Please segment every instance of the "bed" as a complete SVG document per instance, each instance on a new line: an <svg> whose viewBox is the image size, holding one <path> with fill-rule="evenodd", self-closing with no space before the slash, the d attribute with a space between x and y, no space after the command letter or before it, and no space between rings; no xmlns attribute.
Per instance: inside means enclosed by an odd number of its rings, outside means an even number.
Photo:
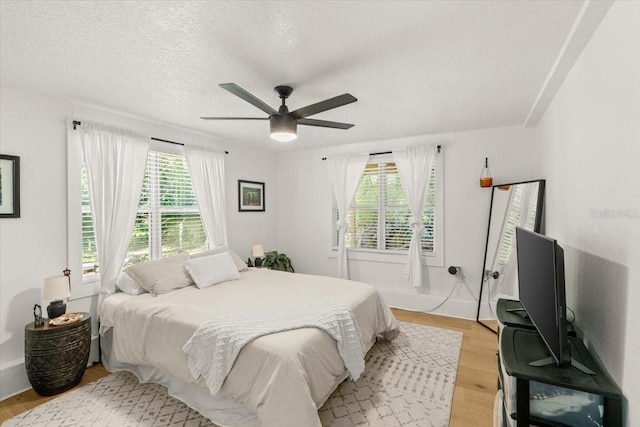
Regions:
<svg viewBox="0 0 640 427"><path fill-rule="evenodd" d="M187 354L182 350L199 326L216 316L312 302L338 303L352 310L360 330L363 348L368 351L378 336L391 341L398 333L398 323L375 289L364 283L328 277L282 272L256 268L240 273L240 279L228 281L204 288L188 286L155 296L150 294L132 295L121 292L107 296L99 307L102 356L103 362L108 371L127 370L132 372L143 382L152 382L164 384L171 395L183 401L220 426L263 427L321 427L317 411L337 387L348 375L333 338L319 328L304 328L275 333L256 338L243 347L219 391L212 396L202 378L195 380L189 369Z"/></svg>

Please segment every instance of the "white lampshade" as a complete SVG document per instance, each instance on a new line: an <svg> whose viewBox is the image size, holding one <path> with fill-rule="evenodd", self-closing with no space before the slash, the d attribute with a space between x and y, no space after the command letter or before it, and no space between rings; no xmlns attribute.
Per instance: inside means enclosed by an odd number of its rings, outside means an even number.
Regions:
<svg viewBox="0 0 640 427"><path fill-rule="evenodd" d="M63 276L54 276L45 278L44 283L42 290L42 300L49 301L57 300L61 300L70 297L70 291L69 280L68 276L61 275Z"/></svg>
<svg viewBox="0 0 640 427"><path fill-rule="evenodd" d="M253 245L252 250L252 256L254 257L261 258L264 256L264 252L263 245L259 244L257 245Z"/></svg>

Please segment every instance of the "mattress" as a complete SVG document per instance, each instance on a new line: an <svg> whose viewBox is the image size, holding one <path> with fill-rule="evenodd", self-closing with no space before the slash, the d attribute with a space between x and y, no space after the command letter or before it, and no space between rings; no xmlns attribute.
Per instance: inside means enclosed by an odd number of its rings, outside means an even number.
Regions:
<svg viewBox="0 0 640 427"><path fill-rule="evenodd" d="M187 356L181 349L200 325L215 316L304 303L329 302L346 305L354 312L365 348L369 349L378 336L391 340L398 334L398 324L374 287L363 283L329 277L280 272L264 269L252 269L242 273L240 279L201 289L192 286L154 297L148 294L133 296L120 293L109 296L101 305L99 311L102 333L109 331L107 342L110 346L105 365L108 369L128 369L137 372L140 379L168 384L170 392L220 425L279 427L320 426L317 410L348 374L332 337L317 328L303 328L258 337L242 349L220 391L214 396L209 394L202 380L195 380L189 371Z"/></svg>

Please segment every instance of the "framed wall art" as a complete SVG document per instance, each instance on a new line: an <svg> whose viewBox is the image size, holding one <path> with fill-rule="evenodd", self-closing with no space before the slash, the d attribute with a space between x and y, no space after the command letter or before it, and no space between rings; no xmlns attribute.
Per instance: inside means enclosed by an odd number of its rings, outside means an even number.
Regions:
<svg viewBox="0 0 640 427"><path fill-rule="evenodd" d="M20 187L19 156L0 155L0 218L20 218Z"/></svg>
<svg viewBox="0 0 640 427"><path fill-rule="evenodd" d="M254 212L256 211L265 212L265 185L263 182L259 182L242 180L238 180L238 196L239 212Z"/></svg>

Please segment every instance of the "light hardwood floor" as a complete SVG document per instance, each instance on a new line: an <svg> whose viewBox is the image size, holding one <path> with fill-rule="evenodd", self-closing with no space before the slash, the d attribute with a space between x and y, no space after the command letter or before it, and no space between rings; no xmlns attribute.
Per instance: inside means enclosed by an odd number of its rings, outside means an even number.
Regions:
<svg viewBox="0 0 640 427"><path fill-rule="evenodd" d="M464 332L455 388L450 423L450 427L491 427L493 423L493 403L497 388L497 366L496 362L497 344L497 338L495 334L473 321L429 314L393 309L394 314L398 320L444 328ZM37 395L32 389L24 392L0 402L0 423L58 396L44 397ZM103 377L109 374L102 365L98 364L86 370L81 383L77 387L81 386Z"/></svg>
<svg viewBox="0 0 640 427"><path fill-rule="evenodd" d="M463 333L463 339L453 399L450 427L493 427L493 410L494 400L497 390L498 373L497 362L498 339L496 334L474 321L443 316L392 309L398 320L459 331Z"/></svg>
<svg viewBox="0 0 640 427"><path fill-rule="evenodd" d="M0 424L8 419L31 409L37 406L87 384L97 380L109 374L101 364L96 364L87 369L79 385L72 389L58 395L45 397L39 395L32 389L28 390L6 399L0 402Z"/></svg>

